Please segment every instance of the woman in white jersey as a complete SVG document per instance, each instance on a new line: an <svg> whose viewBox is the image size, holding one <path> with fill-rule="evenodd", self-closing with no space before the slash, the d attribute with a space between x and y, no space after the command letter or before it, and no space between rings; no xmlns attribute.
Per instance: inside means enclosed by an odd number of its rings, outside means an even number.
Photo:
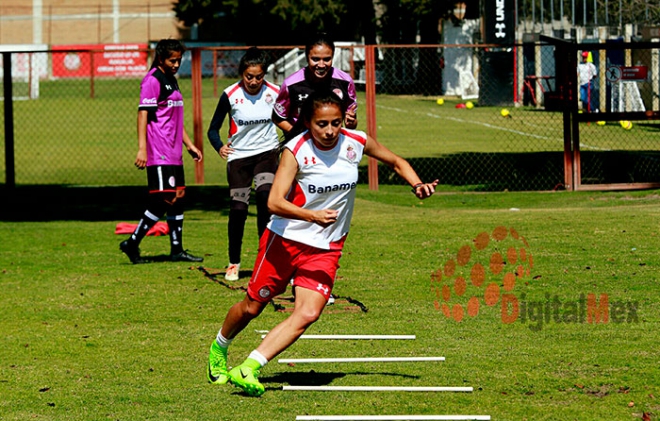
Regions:
<svg viewBox="0 0 660 421"><path fill-rule="evenodd" d="M257 378L260 368L295 342L320 316L332 291L341 251L350 226L358 177L358 166L364 154L379 160L389 166L411 186L417 198L424 199L432 195L438 182L423 183L409 163L361 131L341 128L345 115L339 98L330 91L316 91L303 105L300 120L308 130L286 143L269 197L268 205L273 217L260 241L259 249L246 297L230 309L210 350L208 370L208 378L211 383L223 384L228 381L252 396L260 396L266 390ZM289 317L272 329L243 363L227 371L227 348L234 338L256 317L260 314L272 298L284 292L291 278L296 289L294 310Z"/></svg>
<svg viewBox="0 0 660 421"><path fill-rule="evenodd" d="M280 88L264 79L267 65L267 54L254 46L246 51L239 63L238 71L242 79L226 88L221 95L207 133L210 142L221 158L227 159L227 176L231 198L228 222L228 246L229 262L225 275L225 280L234 281L239 280L243 236L248 210L252 185L254 180L257 211L257 225L259 238L271 217L266 204L277 166L279 154L279 141L276 127L270 117ZM226 144L221 141L219 131L228 115L230 119Z"/></svg>

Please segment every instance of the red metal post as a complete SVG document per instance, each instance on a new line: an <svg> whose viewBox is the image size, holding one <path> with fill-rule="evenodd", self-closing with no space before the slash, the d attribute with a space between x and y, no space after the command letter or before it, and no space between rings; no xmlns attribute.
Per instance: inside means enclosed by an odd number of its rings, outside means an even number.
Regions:
<svg viewBox="0 0 660 421"><path fill-rule="evenodd" d="M375 45L367 45L365 48L365 86L366 106L367 132L372 138L377 139L376 109L375 104L376 85L375 62ZM369 190L378 190L378 162L375 158L368 157L368 168Z"/></svg>
<svg viewBox="0 0 660 421"><path fill-rule="evenodd" d="M33 66L33 53L29 53L28 56L28 98L32 99L34 98L34 94L32 90L33 76L32 68Z"/></svg>
<svg viewBox="0 0 660 421"><path fill-rule="evenodd" d="M573 176L573 165L572 142L572 115L570 111L564 111L563 115L564 141L564 186L566 190L574 191Z"/></svg>
<svg viewBox="0 0 660 421"><path fill-rule="evenodd" d="M94 98L95 97L94 80L95 67L94 58L94 51L89 51L90 57L90 98Z"/></svg>
<svg viewBox="0 0 660 421"><path fill-rule="evenodd" d="M518 93L517 89L518 83L518 71L517 73L518 59L517 55L518 53L517 46L514 46L513 49L513 100L514 104L518 104Z"/></svg>
<svg viewBox="0 0 660 421"><path fill-rule="evenodd" d="M581 161L580 148L579 127L579 123L576 112L571 117L572 127L572 136L573 152L572 163L573 177L572 190L576 191L580 189L581 181Z"/></svg>
<svg viewBox="0 0 660 421"><path fill-rule="evenodd" d="M213 79L214 93L214 97L217 98L218 96L217 72L217 50L213 49Z"/></svg>
<svg viewBox="0 0 660 421"><path fill-rule="evenodd" d="M193 142L198 149L203 152L203 130L202 107L202 77L201 52L199 48L193 48L191 51L191 73L192 91L193 113ZM195 182L198 184L204 184L204 167L203 162L195 162Z"/></svg>

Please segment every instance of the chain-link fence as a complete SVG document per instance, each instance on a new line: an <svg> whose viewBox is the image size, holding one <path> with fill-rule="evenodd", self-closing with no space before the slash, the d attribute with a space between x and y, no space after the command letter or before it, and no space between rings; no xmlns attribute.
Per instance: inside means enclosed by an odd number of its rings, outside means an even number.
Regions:
<svg viewBox="0 0 660 421"><path fill-rule="evenodd" d="M660 187L660 169L658 164L660 105L660 80L658 76L659 54L658 43L640 43L624 44L617 41L603 44L566 45L557 48L558 58L563 56L563 62L578 66L580 76L572 92L558 93L556 107L571 107L573 124L571 132L573 177L569 183L573 189L611 189L653 187ZM563 86L569 86L574 75L562 66L557 66L559 79L564 79ZM590 67L596 75L589 83L583 73Z"/></svg>
<svg viewBox="0 0 660 421"><path fill-rule="evenodd" d="M468 190L548 190L560 183L563 176L563 147L561 114L540 112L533 106L516 106L517 96L525 93L515 82L517 77L514 48L506 49L467 45L459 46L404 48L379 47L382 57L376 65L376 74L380 80L376 89L377 139L397 153L409 159L418 172L427 180L438 178L446 188ZM379 181L395 180L386 167L379 167Z"/></svg>
<svg viewBox="0 0 660 421"><path fill-rule="evenodd" d="M577 64L580 45L567 52L547 42L535 41L505 48L487 45L339 46L333 65L352 74L358 89L360 127L396 153L408 159L425 180L439 179L446 190L549 190L574 186L576 170L581 184L632 183L656 181L658 86L658 49L647 47L592 45L592 57L598 73L591 95L595 101L592 112L578 115L578 92L566 92L570 84L563 80L569 61L573 88L577 89ZM100 73L98 66L107 51L51 51L2 53L3 60L11 56L11 103L4 102L5 112L0 115L4 127L9 106L14 130L3 132L0 181L4 183L74 185L145 185L145 174L132 166L137 150L136 120L140 81L149 66L150 50L134 50L134 62L113 77ZM226 167L207 141L206 132L222 89L238 80L237 65L245 47L199 47L186 52L178 79L184 97L186 130L205 151L205 160L197 166L184 156L187 184L226 185ZM273 60L267 78L278 85L290 73L305 65L304 51L295 47L265 48ZM387 167L378 166L379 184L401 182ZM577 144L581 146L581 166L575 164ZM362 182L368 182L367 159L364 160ZM632 129L626 130L618 120L631 120ZM2 90L7 96L8 86L2 81ZM622 72L618 80L610 72ZM364 54L374 47L375 55ZM376 94L368 95L372 86Z"/></svg>

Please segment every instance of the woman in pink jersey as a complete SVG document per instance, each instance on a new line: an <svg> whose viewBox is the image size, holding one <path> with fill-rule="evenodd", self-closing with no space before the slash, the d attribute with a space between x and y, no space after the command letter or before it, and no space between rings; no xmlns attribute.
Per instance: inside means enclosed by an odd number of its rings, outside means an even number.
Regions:
<svg viewBox="0 0 660 421"><path fill-rule="evenodd" d="M147 262L140 254L139 244L150 229L166 214L170 240L170 261L202 262L203 258L190 255L182 246L182 233L184 209L183 202L185 191L182 150L184 146L195 161L202 161L202 153L193 143L184 129L183 99L175 75L179 69L185 48L180 41L172 39L163 39L156 44L154 61L150 70L141 82L140 99L137 122L138 142L138 150L134 165L141 170L146 168L149 193L147 208L131 237L120 243L120 250L125 253L133 264Z"/></svg>
<svg viewBox="0 0 660 421"><path fill-rule="evenodd" d="M305 129L303 125L296 125L303 103L308 96L318 90L332 91L340 98L345 115L344 126L354 130L357 126L357 98L355 85L353 80L349 74L333 66L333 61L335 50L334 41L325 33L321 32L314 35L307 43L305 47L305 55L307 62L307 66L293 73L283 81L272 115L273 122L282 130L286 139L291 139Z"/></svg>
<svg viewBox="0 0 660 421"><path fill-rule="evenodd" d="M211 383L222 384L228 381L252 396L260 396L266 390L257 378L260 368L295 342L321 315L332 290L342 248L350 226L358 177L358 165L363 155L368 155L386 164L413 187L413 192L418 199L428 198L434 193L438 180L424 184L407 161L396 155L363 132L341 128L345 115L340 98L328 91L315 91L303 105L300 120L307 130L285 144L267 205L273 214L267 229L261 239L252 277L245 298L230 309L210 350L207 376ZM256 317L260 314L272 298L284 292L291 278L295 289L295 307L290 316L271 330L244 362L228 372L227 365L227 348L236 336Z"/></svg>

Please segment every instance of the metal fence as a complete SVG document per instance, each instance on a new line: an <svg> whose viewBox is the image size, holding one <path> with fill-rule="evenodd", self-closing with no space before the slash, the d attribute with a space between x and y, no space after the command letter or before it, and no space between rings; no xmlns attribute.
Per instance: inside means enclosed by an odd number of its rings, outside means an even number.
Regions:
<svg viewBox="0 0 660 421"><path fill-rule="evenodd" d="M615 41L599 44L586 44L578 45L547 38L554 45L556 76L558 89L549 96L545 108L563 110L565 130L565 185L573 190L598 190L660 187L660 174L658 163L658 134L660 115L660 80L658 76L660 44L656 42L626 43ZM573 73L579 58L582 66L594 64L597 74L592 84L579 85Z"/></svg>
<svg viewBox="0 0 660 421"><path fill-rule="evenodd" d="M508 47L489 45L346 45L338 48L334 65L352 74L358 89L360 127L398 154L407 158L425 180L439 179L443 189L465 191L546 190L595 186L648 186L657 181L658 105L658 44L593 44L588 48L599 73L592 93L597 103L592 113L579 113L581 105L577 92L577 58L585 46L535 40ZM140 81L149 66L150 50L136 50L134 65L110 77L96 66L107 51L48 51L3 53L2 93L14 101L3 101L4 113L0 113L3 127L0 182L9 185L145 185L145 174L132 166L137 150L136 119ZM226 185L225 162L218 157L206 139L206 131L222 89L237 80L236 66L244 47L192 48L185 54L179 81L185 101L186 130L204 150L205 158L201 165L185 160L187 184ZM265 47L273 60L267 77L276 84L305 63L296 47ZM362 163L362 182L372 185L402 182L384 166L369 167L367 159ZM632 129L625 129L618 120L631 120Z"/></svg>

